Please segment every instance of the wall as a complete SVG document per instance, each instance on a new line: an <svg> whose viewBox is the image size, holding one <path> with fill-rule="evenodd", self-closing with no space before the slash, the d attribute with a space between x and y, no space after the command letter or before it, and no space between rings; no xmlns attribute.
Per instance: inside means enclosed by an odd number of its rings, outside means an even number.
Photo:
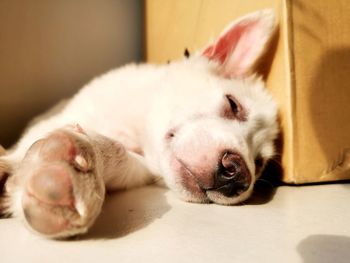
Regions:
<svg viewBox="0 0 350 263"><path fill-rule="evenodd" d="M84 84L95 76L110 69L131 61L138 61L141 57L142 5L141 0L98 0L62 0L58 1L50 0L25 1L17 0L1 0L0 6L0 144L7 147L14 142L28 121L34 116L48 108L61 99L72 95Z"/></svg>

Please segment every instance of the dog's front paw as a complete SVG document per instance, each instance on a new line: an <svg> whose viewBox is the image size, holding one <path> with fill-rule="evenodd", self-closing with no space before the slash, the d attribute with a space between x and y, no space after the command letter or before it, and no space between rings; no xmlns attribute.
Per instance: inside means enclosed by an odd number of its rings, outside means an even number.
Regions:
<svg viewBox="0 0 350 263"><path fill-rule="evenodd" d="M29 226L36 232L49 237L66 237L86 232L93 223L100 212L105 193L104 183L96 166L96 155L92 144L82 130L66 129L62 129L54 132L47 137L38 141L31 146L20 166L17 175L18 177L23 176L23 188L21 198L21 203L25 219Z"/></svg>

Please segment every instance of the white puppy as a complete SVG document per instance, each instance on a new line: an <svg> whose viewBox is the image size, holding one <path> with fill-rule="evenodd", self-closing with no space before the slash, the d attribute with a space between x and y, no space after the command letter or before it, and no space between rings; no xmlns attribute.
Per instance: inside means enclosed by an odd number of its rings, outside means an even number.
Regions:
<svg viewBox="0 0 350 263"><path fill-rule="evenodd" d="M254 184L266 162L274 153L273 143L278 131L276 106L260 78L254 75L254 69L260 57L266 50L275 28L274 16L272 10L263 10L244 17L230 24L216 40L202 51L188 58L165 65L130 65L107 73L95 79L83 88L71 99L35 120L14 148L0 158L0 179L7 180L0 208L5 212L24 218L32 230L49 237L64 237L86 232L100 212L106 190L125 189L150 183L156 177L163 177L167 185L186 201L203 203L208 202L229 205L244 201L252 194Z"/></svg>

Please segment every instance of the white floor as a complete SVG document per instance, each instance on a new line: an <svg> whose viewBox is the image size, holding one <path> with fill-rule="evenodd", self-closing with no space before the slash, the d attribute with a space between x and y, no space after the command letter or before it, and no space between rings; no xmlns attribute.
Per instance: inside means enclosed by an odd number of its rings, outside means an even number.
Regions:
<svg viewBox="0 0 350 263"><path fill-rule="evenodd" d="M276 192L270 191L267 197L259 194L252 202L242 206L229 207L214 205L204 205L185 203L179 200L168 190L153 186L115 194L109 198L102 215L93 229L87 236L67 241L46 240L30 233L15 219L0 219L0 262L215 262L297 262L314 263L335 262L339 263L350 262L350 184L329 185L295 187L281 186Z"/></svg>

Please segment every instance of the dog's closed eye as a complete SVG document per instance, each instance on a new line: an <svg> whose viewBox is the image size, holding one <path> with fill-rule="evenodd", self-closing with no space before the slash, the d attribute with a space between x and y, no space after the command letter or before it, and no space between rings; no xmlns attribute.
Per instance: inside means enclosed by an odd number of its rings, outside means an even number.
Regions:
<svg viewBox="0 0 350 263"><path fill-rule="evenodd" d="M236 119L240 121L246 121L247 118L245 109L243 107L236 98L231 95L227 94L226 96L225 94L225 103L223 113L223 117L231 119Z"/></svg>

